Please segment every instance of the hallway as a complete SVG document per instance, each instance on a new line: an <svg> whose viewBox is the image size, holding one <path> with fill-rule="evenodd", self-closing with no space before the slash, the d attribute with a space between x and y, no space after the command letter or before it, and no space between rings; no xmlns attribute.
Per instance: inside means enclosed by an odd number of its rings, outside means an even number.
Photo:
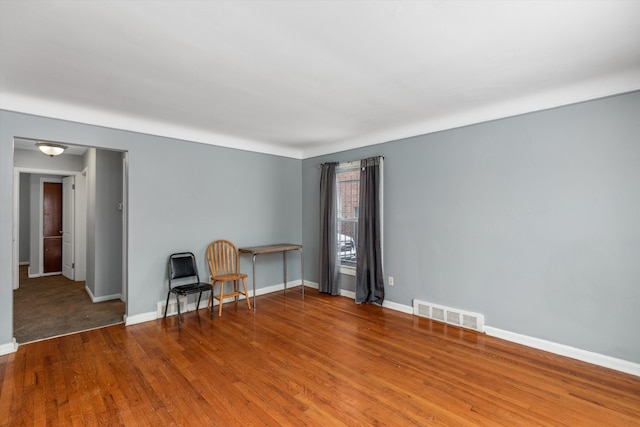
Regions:
<svg viewBox="0 0 640 427"><path fill-rule="evenodd" d="M125 310L124 302L118 299L96 303L92 303L85 289L85 281L72 281L61 275L32 278L28 278L28 266L20 266L19 289L13 291L14 305L14 336L18 344L22 344L53 337L115 324L122 323Z"/></svg>

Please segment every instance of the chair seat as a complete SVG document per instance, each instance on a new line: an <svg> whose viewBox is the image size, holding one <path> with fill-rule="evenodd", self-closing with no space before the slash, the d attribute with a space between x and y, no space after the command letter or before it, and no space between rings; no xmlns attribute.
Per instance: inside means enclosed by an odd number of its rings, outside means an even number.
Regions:
<svg viewBox="0 0 640 427"><path fill-rule="evenodd" d="M200 282L201 283L193 283L176 286L172 288L170 292L177 294L184 295L212 290L211 284L204 283Z"/></svg>
<svg viewBox="0 0 640 427"><path fill-rule="evenodd" d="M247 274L237 273L232 273L228 274L224 274L214 276L215 281L222 282L232 281L244 279L248 277L248 275Z"/></svg>

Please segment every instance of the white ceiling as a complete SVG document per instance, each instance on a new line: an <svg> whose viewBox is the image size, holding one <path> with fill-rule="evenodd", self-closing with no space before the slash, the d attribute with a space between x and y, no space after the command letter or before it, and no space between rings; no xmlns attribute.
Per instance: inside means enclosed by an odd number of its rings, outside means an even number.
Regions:
<svg viewBox="0 0 640 427"><path fill-rule="evenodd" d="M0 108L9 110L292 157L303 158L640 89L640 1L152 1L0 1Z"/></svg>

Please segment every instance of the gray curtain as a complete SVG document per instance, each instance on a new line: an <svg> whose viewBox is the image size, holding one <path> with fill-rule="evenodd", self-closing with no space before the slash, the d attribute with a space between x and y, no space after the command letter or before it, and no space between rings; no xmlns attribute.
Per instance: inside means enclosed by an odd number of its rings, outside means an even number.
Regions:
<svg viewBox="0 0 640 427"><path fill-rule="evenodd" d="M382 305L384 298L384 281L382 265L381 201L380 197L381 183L381 164L383 160L380 156L361 160L358 230L356 277L356 303L370 303Z"/></svg>
<svg viewBox="0 0 640 427"><path fill-rule="evenodd" d="M322 168L320 186L320 228L319 251L319 291L333 295L339 295L337 251L337 198L336 171L337 163L323 163Z"/></svg>

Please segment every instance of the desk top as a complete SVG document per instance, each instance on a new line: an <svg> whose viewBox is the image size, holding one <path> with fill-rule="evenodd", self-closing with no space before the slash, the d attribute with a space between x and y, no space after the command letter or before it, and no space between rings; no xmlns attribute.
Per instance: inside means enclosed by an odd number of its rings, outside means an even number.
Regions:
<svg viewBox="0 0 640 427"><path fill-rule="evenodd" d="M245 254L259 254L276 252L280 252L292 250L298 250L302 248L302 245L297 244L283 243L279 243L281 244L276 244L260 246L239 248L239 252Z"/></svg>

